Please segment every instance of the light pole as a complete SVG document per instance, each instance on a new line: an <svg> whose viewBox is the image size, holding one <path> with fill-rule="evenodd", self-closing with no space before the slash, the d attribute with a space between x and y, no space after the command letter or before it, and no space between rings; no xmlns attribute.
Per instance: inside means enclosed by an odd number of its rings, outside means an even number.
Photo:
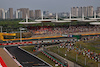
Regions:
<svg viewBox="0 0 100 67"><path fill-rule="evenodd" d="M59 53L59 43L58 45L58 55Z"/></svg>
<svg viewBox="0 0 100 67"><path fill-rule="evenodd" d="M86 55L85 57L85 66L86 64Z"/></svg>
<svg viewBox="0 0 100 67"><path fill-rule="evenodd" d="M99 67L99 63L98 62L98 67Z"/></svg>
<svg viewBox="0 0 100 67"><path fill-rule="evenodd" d="M20 42L22 42L22 37L21 28L20 31Z"/></svg>
<svg viewBox="0 0 100 67"><path fill-rule="evenodd" d="M0 26L1 28L1 34L2 32L2 27L4 26Z"/></svg>
<svg viewBox="0 0 100 67"><path fill-rule="evenodd" d="M22 42L22 30L26 30L24 28L20 28L20 42Z"/></svg>
<svg viewBox="0 0 100 67"><path fill-rule="evenodd" d="M77 61L77 53L76 55L76 63Z"/></svg>

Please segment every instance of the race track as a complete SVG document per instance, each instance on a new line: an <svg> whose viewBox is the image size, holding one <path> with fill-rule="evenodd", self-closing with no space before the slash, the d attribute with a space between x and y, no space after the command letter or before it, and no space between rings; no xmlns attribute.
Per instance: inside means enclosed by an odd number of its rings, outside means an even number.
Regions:
<svg viewBox="0 0 100 67"><path fill-rule="evenodd" d="M18 60L16 61L20 61L18 62L24 67L51 67L49 65L37 58L26 52L22 50L16 46L9 46L11 47L6 47L7 50L14 56L16 56L14 57Z"/></svg>

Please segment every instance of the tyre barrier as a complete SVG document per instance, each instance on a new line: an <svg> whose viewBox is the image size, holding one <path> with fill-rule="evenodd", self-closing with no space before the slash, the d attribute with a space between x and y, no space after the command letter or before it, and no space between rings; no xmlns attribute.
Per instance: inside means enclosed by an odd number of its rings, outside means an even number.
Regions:
<svg viewBox="0 0 100 67"><path fill-rule="evenodd" d="M41 51L42 53L54 62L58 64L59 66L64 67L69 67L65 65L56 59L52 56L46 52L45 51Z"/></svg>
<svg viewBox="0 0 100 67"><path fill-rule="evenodd" d="M52 40L48 41L49 40L45 41L29 41L23 42L19 42L7 43L0 43L0 45L25 45L29 44L27 45L32 44L41 44L45 43L43 44L49 43L47 44L52 43L60 43L64 41L60 40Z"/></svg>
<svg viewBox="0 0 100 67"><path fill-rule="evenodd" d="M31 40L30 42L20 42L8 43L4 43L0 44L1 45L22 45L29 44L27 45L32 44Z"/></svg>

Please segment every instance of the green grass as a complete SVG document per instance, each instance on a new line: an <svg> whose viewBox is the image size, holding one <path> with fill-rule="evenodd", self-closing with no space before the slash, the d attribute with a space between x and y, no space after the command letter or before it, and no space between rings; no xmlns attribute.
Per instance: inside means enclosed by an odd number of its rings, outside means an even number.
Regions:
<svg viewBox="0 0 100 67"><path fill-rule="evenodd" d="M36 49L34 47L36 46L32 45L33 46L26 46L20 47L28 51L29 52L34 53L33 49Z"/></svg>
<svg viewBox="0 0 100 67"><path fill-rule="evenodd" d="M87 57L86 56L87 65L85 66L85 57L83 55L79 55L78 54L77 59L78 57L77 62L76 61L76 56L77 52L76 52L73 50L72 50L68 52L67 53L67 57L66 57L63 55L67 52L64 51L68 49L66 48L59 48L59 54L58 52L58 48L56 47L54 47L50 48L52 47L48 48L49 50L56 53L65 58L70 60L79 64L83 66L83 67L97 67L98 63L93 60L92 60Z"/></svg>
<svg viewBox="0 0 100 67"><path fill-rule="evenodd" d="M79 47L80 47L80 43L81 45L81 47L84 48L91 49L89 50L97 53L100 53L100 47L97 46L100 44L100 39L95 41L90 41L89 43L87 42L79 41L81 42L76 42L75 45Z"/></svg>

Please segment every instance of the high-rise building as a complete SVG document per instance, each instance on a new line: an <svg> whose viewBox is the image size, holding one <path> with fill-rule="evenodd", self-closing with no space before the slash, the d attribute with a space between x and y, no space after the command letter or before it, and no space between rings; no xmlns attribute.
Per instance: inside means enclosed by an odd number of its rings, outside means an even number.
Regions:
<svg viewBox="0 0 100 67"><path fill-rule="evenodd" d="M87 9L87 16L89 17L93 17L93 6L88 6Z"/></svg>
<svg viewBox="0 0 100 67"><path fill-rule="evenodd" d="M9 11L5 10L5 19L8 19L8 15L7 12Z"/></svg>
<svg viewBox="0 0 100 67"><path fill-rule="evenodd" d="M18 19L22 18L22 12L20 10L16 10L18 11L15 11L15 18Z"/></svg>
<svg viewBox="0 0 100 67"><path fill-rule="evenodd" d="M66 12L62 12L58 13L58 16L61 17L67 17L68 15L68 13Z"/></svg>
<svg viewBox="0 0 100 67"><path fill-rule="evenodd" d="M80 7L79 6L78 12L78 16L81 17L82 17L82 9L84 8Z"/></svg>
<svg viewBox="0 0 100 67"><path fill-rule="evenodd" d="M87 7L83 7L83 10L82 10L84 14L84 17L87 17Z"/></svg>
<svg viewBox="0 0 100 67"><path fill-rule="evenodd" d="M29 17L33 19L34 18L34 14L33 10L29 10Z"/></svg>
<svg viewBox="0 0 100 67"><path fill-rule="evenodd" d="M2 9L0 9L0 19L2 19Z"/></svg>
<svg viewBox="0 0 100 67"><path fill-rule="evenodd" d="M3 8L0 8L0 19L5 19L5 12Z"/></svg>
<svg viewBox="0 0 100 67"><path fill-rule="evenodd" d="M93 6L88 6L86 7L72 7L71 9L71 13L72 17L82 17L82 15L83 13L85 17L89 16L87 17L93 17Z"/></svg>
<svg viewBox="0 0 100 67"><path fill-rule="evenodd" d="M9 8L9 19L13 19L13 8Z"/></svg>
<svg viewBox="0 0 100 67"><path fill-rule="evenodd" d="M99 16L100 18L100 7L97 7L97 16Z"/></svg>
<svg viewBox="0 0 100 67"><path fill-rule="evenodd" d="M49 12L50 11L43 11L43 15L46 16L48 16Z"/></svg>
<svg viewBox="0 0 100 67"><path fill-rule="evenodd" d="M71 9L71 13L72 17L75 17L75 7L72 7Z"/></svg>
<svg viewBox="0 0 100 67"><path fill-rule="evenodd" d="M18 19L18 11L15 11L15 19Z"/></svg>
<svg viewBox="0 0 100 67"><path fill-rule="evenodd" d="M71 9L71 13L72 17L78 17L78 7L72 7Z"/></svg>
<svg viewBox="0 0 100 67"><path fill-rule="evenodd" d="M35 19L37 19L41 18L41 10L35 10Z"/></svg>
<svg viewBox="0 0 100 67"><path fill-rule="evenodd" d="M78 17L78 7L75 7L75 12L76 10L75 14L76 12L75 17Z"/></svg>
<svg viewBox="0 0 100 67"><path fill-rule="evenodd" d="M25 19L26 17L26 13L29 18L29 8L19 8L21 9L16 9L22 12L22 19Z"/></svg>

